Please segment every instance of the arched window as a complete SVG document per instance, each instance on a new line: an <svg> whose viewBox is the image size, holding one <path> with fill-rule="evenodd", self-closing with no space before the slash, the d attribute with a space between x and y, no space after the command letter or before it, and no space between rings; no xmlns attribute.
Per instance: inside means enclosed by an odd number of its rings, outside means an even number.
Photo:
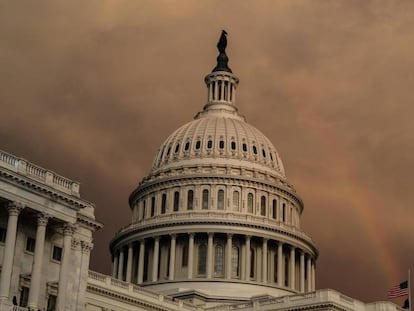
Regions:
<svg viewBox="0 0 414 311"><path fill-rule="evenodd" d="M155 214L155 197L152 197L151 200L151 216L152 218Z"/></svg>
<svg viewBox="0 0 414 311"><path fill-rule="evenodd" d="M185 151L188 151L190 147L190 142L186 142L185 146L184 150L185 148Z"/></svg>
<svg viewBox="0 0 414 311"><path fill-rule="evenodd" d="M232 141L231 144L231 148L232 150L236 150L236 142Z"/></svg>
<svg viewBox="0 0 414 311"><path fill-rule="evenodd" d="M215 246L214 265L214 270L215 276L221 277L224 276L224 247L221 245L217 245Z"/></svg>
<svg viewBox="0 0 414 311"><path fill-rule="evenodd" d="M242 147L243 152L247 152L247 145L248 144L244 143L243 142Z"/></svg>
<svg viewBox="0 0 414 311"><path fill-rule="evenodd" d="M178 211L179 209L179 192L177 191L175 192L174 193L174 200L173 211Z"/></svg>
<svg viewBox="0 0 414 311"><path fill-rule="evenodd" d="M272 217L273 219L277 219L277 201L275 198L272 203Z"/></svg>
<svg viewBox="0 0 414 311"><path fill-rule="evenodd" d="M193 209L194 199L193 190L188 190L187 197L187 210L191 210Z"/></svg>
<svg viewBox="0 0 414 311"><path fill-rule="evenodd" d="M221 188L218 192L218 196L217 209L222 210L224 209L224 190L221 190Z"/></svg>
<svg viewBox="0 0 414 311"><path fill-rule="evenodd" d="M261 198L261 216L266 216L266 198L267 197L263 196Z"/></svg>
<svg viewBox="0 0 414 311"><path fill-rule="evenodd" d="M282 203L282 221L285 222L286 222L286 204L284 203Z"/></svg>
<svg viewBox="0 0 414 311"><path fill-rule="evenodd" d="M253 146L253 152L256 156L257 154L257 147L255 146Z"/></svg>
<svg viewBox="0 0 414 311"><path fill-rule="evenodd" d="M239 204L240 196L238 191L234 191L233 194L233 210L235 211L239 211Z"/></svg>
<svg viewBox="0 0 414 311"><path fill-rule="evenodd" d="M253 248L251 248L250 251L250 278L254 278L255 276L255 253Z"/></svg>
<svg viewBox="0 0 414 311"><path fill-rule="evenodd" d="M203 243L199 245L198 250L198 275L205 275L206 273L206 261L207 251L207 247L205 243Z"/></svg>
<svg viewBox="0 0 414 311"><path fill-rule="evenodd" d="M253 213L253 194L251 193L249 193L247 197L247 203L248 211L249 213Z"/></svg>
<svg viewBox="0 0 414 311"><path fill-rule="evenodd" d="M236 277L235 278L239 277L239 249L237 246L233 246L232 251L232 277Z"/></svg>
<svg viewBox="0 0 414 311"><path fill-rule="evenodd" d="M180 145L181 144L177 144L175 147L175 153L178 153Z"/></svg>
<svg viewBox="0 0 414 311"><path fill-rule="evenodd" d="M274 282L278 283L277 275L278 277L278 265L279 267L278 261L278 257L277 252L274 256L274 273L273 278ZM306 265L305 266L306 268ZM305 275L306 277L306 274Z"/></svg>
<svg viewBox="0 0 414 311"><path fill-rule="evenodd" d="M166 212L166 201L167 197L166 193L164 193L162 194L161 209L161 214L165 214Z"/></svg>
<svg viewBox="0 0 414 311"><path fill-rule="evenodd" d="M204 191L203 189L202 196L202 209L208 209L209 207L209 192L206 188Z"/></svg>
<svg viewBox="0 0 414 311"><path fill-rule="evenodd" d="M208 140L207 145L207 149L211 149L212 147L212 140Z"/></svg>
<svg viewBox="0 0 414 311"><path fill-rule="evenodd" d="M196 141L195 149L198 150L200 149L201 145L201 143L199 139L198 141Z"/></svg>

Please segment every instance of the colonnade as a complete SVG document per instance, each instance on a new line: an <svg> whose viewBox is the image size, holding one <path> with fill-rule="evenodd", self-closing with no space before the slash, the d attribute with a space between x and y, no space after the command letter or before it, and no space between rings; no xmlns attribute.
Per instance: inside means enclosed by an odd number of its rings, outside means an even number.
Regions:
<svg viewBox="0 0 414 311"><path fill-rule="evenodd" d="M220 278L226 280L238 280L250 282L259 282L302 292L314 291L315 287L315 261L312 255L298 247L279 241L258 236L226 233L192 233L156 236L132 242L116 250L113 256L113 265L112 276L125 281L140 284L148 282L169 281L178 281L188 279L205 279ZM185 269L180 268L185 264Z"/></svg>
<svg viewBox="0 0 414 311"><path fill-rule="evenodd" d="M24 207L22 203L12 202L7 206L8 214L8 220L1 273L0 278L0 299L5 300L10 299L10 291L17 233L17 228L19 216ZM31 275L28 302L28 307L34 310L38 310L42 275L42 270L44 255L44 249L47 225L50 215L40 212L37 215L37 224L35 245ZM58 310L63 310L65 304L67 277L70 270L70 256L72 240L72 236L74 232L74 225L66 222L63 226L63 251L60 268L58 289L57 304Z"/></svg>

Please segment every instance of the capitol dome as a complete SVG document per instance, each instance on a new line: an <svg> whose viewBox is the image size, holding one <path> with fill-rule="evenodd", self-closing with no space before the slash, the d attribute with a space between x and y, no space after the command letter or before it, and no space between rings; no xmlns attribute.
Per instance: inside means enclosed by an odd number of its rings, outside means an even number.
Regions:
<svg viewBox="0 0 414 311"><path fill-rule="evenodd" d="M274 296L313 291L315 287L315 264L318 252L312 241L300 228L300 217L305 206L294 188L287 180L282 162L276 149L267 137L247 122L239 113L236 104L236 89L239 81L228 66L228 60L225 50L227 34L223 33L218 44L219 54L216 67L205 78L207 89L207 100L201 112L197 113L193 120L180 127L167 138L157 152L149 175L142 180L130 196L129 201L132 214L132 222L120 230L111 241L110 248L113 260L113 276L121 282L134 283L182 299L196 300L205 305L249 299L253 296L267 294Z"/></svg>

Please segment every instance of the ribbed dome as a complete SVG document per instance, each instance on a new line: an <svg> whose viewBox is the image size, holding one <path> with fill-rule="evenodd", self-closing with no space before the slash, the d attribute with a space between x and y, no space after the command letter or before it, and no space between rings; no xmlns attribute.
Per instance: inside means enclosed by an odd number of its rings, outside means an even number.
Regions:
<svg viewBox="0 0 414 311"><path fill-rule="evenodd" d="M234 111L212 109L208 109L203 112L198 114L194 120L182 126L171 134L161 146L154 160L153 167L153 172L165 169L169 169L180 166L212 163L226 165L248 166L250 168L254 167L280 177L285 177L285 174L282 162L275 148L266 136L253 126L245 122L243 118Z"/></svg>

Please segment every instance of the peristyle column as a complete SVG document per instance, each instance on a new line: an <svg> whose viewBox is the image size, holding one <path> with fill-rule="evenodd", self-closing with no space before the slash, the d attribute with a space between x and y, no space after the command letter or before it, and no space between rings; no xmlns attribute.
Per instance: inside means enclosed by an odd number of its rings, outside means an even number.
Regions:
<svg viewBox="0 0 414 311"><path fill-rule="evenodd" d="M72 236L76 227L72 224L68 223L63 226L63 251L61 264L60 268L58 288L57 306L57 310L65 310L65 303L67 292L67 277L69 274L70 257Z"/></svg>
<svg viewBox="0 0 414 311"><path fill-rule="evenodd" d="M312 291L311 282L311 258L309 257L307 257L307 290L308 292Z"/></svg>
<svg viewBox="0 0 414 311"><path fill-rule="evenodd" d="M43 256L44 252L44 246L46 230L47 223L50 216L42 213L37 214L37 228L34 255L31 277L29 294L28 301L28 307L31 309L37 310L38 304L40 285L42 273Z"/></svg>
<svg viewBox="0 0 414 311"><path fill-rule="evenodd" d="M123 280L124 258L124 248L120 248L119 252L119 256L118 269L117 279Z"/></svg>
<svg viewBox="0 0 414 311"><path fill-rule="evenodd" d="M132 270L133 252L133 245L131 242L128 246L127 264L126 275L126 282L131 282L132 274Z"/></svg>
<svg viewBox="0 0 414 311"><path fill-rule="evenodd" d="M227 279L231 279L232 275L232 234L227 234L226 254L226 277Z"/></svg>
<svg viewBox="0 0 414 311"><path fill-rule="evenodd" d="M290 271L289 276L290 280L289 284L291 289L295 289L295 247L293 246L291 246L290 251L290 258L289 269Z"/></svg>
<svg viewBox="0 0 414 311"><path fill-rule="evenodd" d="M138 271L137 282L138 284L142 284L143 280L144 264L145 245L145 240L143 239L141 240L140 241L139 257L138 264Z"/></svg>
<svg viewBox="0 0 414 311"><path fill-rule="evenodd" d="M193 274L193 263L194 245L194 233L189 233L189 238L188 257L188 279L191 279Z"/></svg>
<svg viewBox="0 0 414 311"><path fill-rule="evenodd" d="M245 278L246 280L250 280L250 262L251 258L250 257L250 243L251 237L247 235L245 238Z"/></svg>
<svg viewBox="0 0 414 311"><path fill-rule="evenodd" d="M152 275L152 281L155 282L157 281L158 277L159 251L159 241L160 237L158 236L154 238L154 247L153 256Z"/></svg>
<svg viewBox="0 0 414 311"><path fill-rule="evenodd" d="M265 238L263 238L262 251L262 281L265 283L267 283L267 254L268 250L267 245L268 240Z"/></svg>
<svg viewBox="0 0 414 311"><path fill-rule="evenodd" d="M303 292L305 291L305 266L304 253L305 252L301 251L300 256L300 291Z"/></svg>
<svg viewBox="0 0 414 311"><path fill-rule="evenodd" d="M284 282L283 278L284 274L283 272L284 268L283 259L283 243L281 242L278 243L277 252L278 256L277 263L277 279L279 287L280 287L284 286Z"/></svg>
<svg viewBox="0 0 414 311"><path fill-rule="evenodd" d="M208 239L207 258L207 278L210 279L212 278L212 270L213 252L213 233L208 233Z"/></svg>
<svg viewBox="0 0 414 311"><path fill-rule="evenodd" d="M176 235L174 234L171 235L170 249L170 253L169 272L169 280L173 280L174 279L175 265L175 261L176 243Z"/></svg>
<svg viewBox="0 0 414 311"><path fill-rule="evenodd" d="M24 207L21 203L13 202L7 206L9 216L8 221L4 251L1 275L0 280L0 299L8 299L11 279L12 269L14 258L15 246L17 230L18 216L21 211Z"/></svg>

